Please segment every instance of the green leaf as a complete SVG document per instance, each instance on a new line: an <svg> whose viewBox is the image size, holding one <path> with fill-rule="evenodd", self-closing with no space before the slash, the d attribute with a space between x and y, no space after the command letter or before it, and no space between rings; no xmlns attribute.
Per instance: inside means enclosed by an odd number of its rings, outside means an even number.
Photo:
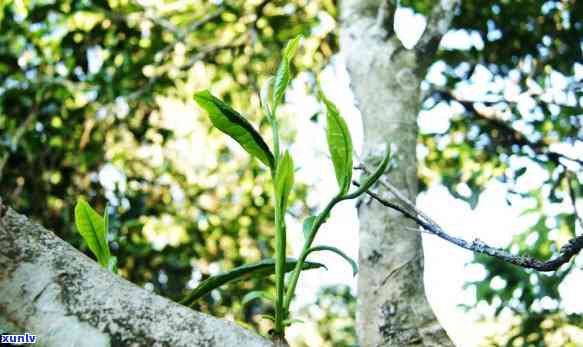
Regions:
<svg viewBox="0 0 583 347"><path fill-rule="evenodd" d="M305 219L303 225L303 232L305 239L308 239L314 223L317 217L318 216L310 216Z"/></svg>
<svg viewBox="0 0 583 347"><path fill-rule="evenodd" d="M92 209L90 205L82 199L79 199L75 208L75 221L77 229L87 244L89 248L96 257L98 261L103 267L107 267L110 256L104 219L96 211Z"/></svg>
<svg viewBox="0 0 583 347"><path fill-rule="evenodd" d="M339 113L335 105L321 93L319 93L327 109L327 137L328 145L335 171L336 176L340 189L340 195L344 195L348 190L350 186L352 175L352 152L353 150L351 137L346 123Z"/></svg>
<svg viewBox="0 0 583 347"><path fill-rule="evenodd" d="M309 254L313 252L324 251L328 251L333 252L345 259L351 266L352 267L353 275L354 277L358 272L358 266L356 262L339 249L335 247L331 246L328 246L322 245L320 246L315 246L309 249L307 253Z"/></svg>
<svg viewBox="0 0 583 347"><path fill-rule="evenodd" d="M213 125L224 133L228 135L240 144L248 153L257 158L272 170L274 167L274 158L268 146L261 136L245 118L219 99L212 95L209 91L205 90L198 93L194 97L199 106L207 112Z"/></svg>
<svg viewBox="0 0 583 347"><path fill-rule="evenodd" d="M275 190L276 202L279 206L279 210L283 213L285 212L287 206L288 198L294 183L294 164L292 159L287 150L284 155L279 162L276 170L275 177Z"/></svg>
<svg viewBox="0 0 583 347"><path fill-rule="evenodd" d="M114 273L117 273L117 257L113 256L109 257L107 266L108 270Z"/></svg>
<svg viewBox="0 0 583 347"><path fill-rule="evenodd" d="M273 302L274 300L273 296L269 293L262 291L254 291L247 293L243 298L241 302L241 304L244 306L251 301L255 300L256 299L265 299L265 300Z"/></svg>
<svg viewBox="0 0 583 347"><path fill-rule="evenodd" d="M225 284L230 283L250 277L264 277L275 273L275 261L272 259L267 259L254 264L244 265L208 278L200 283L197 287L192 290L186 298L181 301L182 304L194 303L196 301L213 290ZM312 262L305 262L303 265L303 270L306 270L325 267L323 264ZM293 270L297 262L295 259L288 258L285 264L285 273Z"/></svg>
<svg viewBox="0 0 583 347"><path fill-rule="evenodd" d="M109 220L108 205L106 205L103 216L104 224L104 232L106 239L109 232Z"/></svg>
<svg viewBox="0 0 583 347"><path fill-rule="evenodd" d="M295 53L300 42L301 36L298 36L288 42L283 52L282 60L279 65L275 76L273 89L272 102L272 111L274 115L277 108L281 103L287 87L291 79L290 67L291 61Z"/></svg>
<svg viewBox="0 0 583 347"><path fill-rule="evenodd" d="M269 106L269 101L271 97L271 90L273 83L273 77L269 77L263 84L260 93L260 100L263 111L267 117L271 120L272 120L273 116L270 105Z"/></svg>

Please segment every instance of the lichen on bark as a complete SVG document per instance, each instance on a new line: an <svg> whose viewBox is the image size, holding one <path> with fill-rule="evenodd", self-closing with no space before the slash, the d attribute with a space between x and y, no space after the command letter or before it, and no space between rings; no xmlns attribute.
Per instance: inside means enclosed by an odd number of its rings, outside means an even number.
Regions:
<svg viewBox="0 0 583 347"><path fill-rule="evenodd" d="M233 323L196 312L147 291L107 271L44 228L8 208L0 219L0 325L6 333L32 333L38 336L40 346L77 346L81 347L122 346L254 346L261 347L274 346L271 342Z"/></svg>
<svg viewBox="0 0 583 347"><path fill-rule="evenodd" d="M417 117L420 107L420 83L426 73L427 57L420 57L419 51L405 48L390 27L381 27L394 24L389 20L379 20L379 14L390 19L394 14L380 13L383 3L391 0L343 0L341 4L341 52L345 56L352 90L363 120L364 130L364 163L371 167L375 148L388 142L396 145L396 165L386 178L406 196L414 201L417 191L416 161ZM366 202L359 206L360 232L360 273L358 283L357 330L361 346L452 346L451 342L435 316L425 296L423 277L423 252L420 233L410 231L415 225L397 212L388 209L375 202Z"/></svg>

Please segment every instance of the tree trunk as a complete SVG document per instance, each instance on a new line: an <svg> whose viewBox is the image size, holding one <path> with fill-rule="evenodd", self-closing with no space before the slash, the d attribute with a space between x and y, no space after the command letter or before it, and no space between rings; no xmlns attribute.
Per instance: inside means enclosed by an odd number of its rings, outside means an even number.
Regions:
<svg viewBox="0 0 583 347"><path fill-rule="evenodd" d="M123 279L110 273L47 230L2 205L0 199L0 333L29 333L37 335L39 345L60 347L65 346L85 347L118 346L252 346L263 347L274 346L270 342L230 322L196 312L142 289Z"/></svg>
<svg viewBox="0 0 583 347"><path fill-rule="evenodd" d="M416 154L417 128L417 117L420 107L420 84L441 37L447 29L451 16L439 17L441 11L452 10L454 2L442 1L436 6L423 37L415 49L406 49L395 35L393 27L395 3L387 0L343 0L341 10L341 51L345 56L353 92L363 119L364 131L364 150L363 161L371 167L376 166L384 144L389 143L396 145L396 166L385 177L413 202L417 193ZM410 231L415 225L396 212L386 208L376 202L362 202L359 209L359 218L361 223L359 260L360 268L358 288L357 330L360 346L452 346L451 342L436 318L425 296L423 280L423 253L420 232Z"/></svg>

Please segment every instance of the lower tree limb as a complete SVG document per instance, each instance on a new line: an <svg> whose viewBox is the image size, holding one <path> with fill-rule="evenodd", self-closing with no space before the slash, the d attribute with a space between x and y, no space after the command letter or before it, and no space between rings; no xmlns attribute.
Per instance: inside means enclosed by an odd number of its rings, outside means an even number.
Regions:
<svg viewBox="0 0 583 347"><path fill-rule="evenodd" d="M78 347L123 346L254 346L260 347L274 346L271 342L244 329L233 323L196 312L147 291L109 272L46 229L3 205L0 199L0 327L3 333L31 333L37 335L41 346L74 346Z"/></svg>

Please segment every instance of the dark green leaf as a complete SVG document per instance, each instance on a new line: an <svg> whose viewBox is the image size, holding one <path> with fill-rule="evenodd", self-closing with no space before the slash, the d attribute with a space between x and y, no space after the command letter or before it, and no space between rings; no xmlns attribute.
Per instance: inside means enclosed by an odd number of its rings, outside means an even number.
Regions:
<svg viewBox="0 0 583 347"><path fill-rule="evenodd" d="M213 125L236 141L249 153L257 158L271 169L274 169L274 158L268 146L260 135L247 120L236 111L219 99L214 96L208 91L203 91L196 94L194 98L201 108L205 109L209 115Z"/></svg>
<svg viewBox="0 0 583 347"><path fill-rule="evenodd" d="M213 290L225 284L244 279L252 276L263 277L273 274L275 271L275 261L272 259L267 259L254 264L244 265L223 273L218 274L209 278L202 282L195 288L191 292L186 298L181 301L182 304L191 304ZM288 272L293 270L298 260L288 258L285 264L285 271ZM303 268L305 270L326 267L322 264L313 262L305 262Z"/></svg>
<svg viewBox="0 0 583 347"><path fill-rule="evenodd" d="M322 245L320 246L315 246L309 249L308 254L312 253L313 252L324 251L328 251L333 252L345 259L351 266L352 267L353 275L354 277L358 272L358 266L356 262L339 249L335 247L331 246L328 246Z"/></svg>
<svg viewBox="0 0 583 347"><path fill-rule="evenodd" d="M79 199L75 208L75 221L77 229L87 244L89 248L96 257L98 261L103 267L107 267L110 256L110 253L108 245L104 219L94 210L83 199Z"/></svg>
<svg viewBox="0 0 583 347"><path fill-rule="evenodd" d="M340 194L343 195L348 191L351 181L352 175L352 150L353 150L351 137L346 123L339 113L335 105L320 92L320 95L325 104L327 111L327 140L333 163L337 180L340 188Z"/></svg>

